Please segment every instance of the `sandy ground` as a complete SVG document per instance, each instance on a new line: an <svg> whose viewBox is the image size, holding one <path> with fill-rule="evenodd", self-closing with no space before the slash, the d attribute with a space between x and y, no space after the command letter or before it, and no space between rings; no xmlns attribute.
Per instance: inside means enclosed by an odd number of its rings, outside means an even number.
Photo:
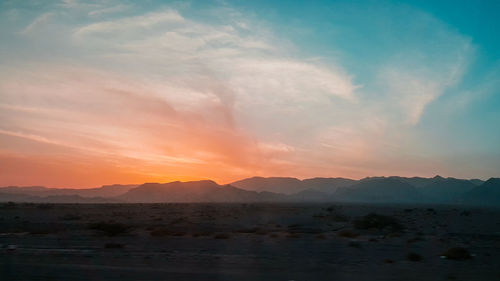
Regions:
<svg viewBox="0 0 500 281"><path fill-rule="evenodd" d="M14 204L0 203L0 280L318 280L500 280L500 210L437 206L392 206L313 204L92 204L87 205L67 204ZM463 260L454 260L443 257L444 251L456 247L465 248L472 256ZM370 213L387 216L389 224L363 225L363 217Z"/></svg>

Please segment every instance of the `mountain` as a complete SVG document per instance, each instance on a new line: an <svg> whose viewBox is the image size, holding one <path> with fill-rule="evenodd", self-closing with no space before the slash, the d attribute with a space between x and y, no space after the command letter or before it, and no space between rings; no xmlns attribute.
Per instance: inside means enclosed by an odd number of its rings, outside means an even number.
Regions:
<svg viewBox="0 0 500 281"><path fill-rule="evenodd" d="M319 177L315 178L305 179L301 181L305 189L311 189L319 191L326 193L334 193L338 188L350 186L357 183L357 181L352 179L342 178L320 178Z"/></svg>
<svg viewBox="0 0 500 281"><path fill-rule="evenodd" d="M285 177L270 177L266 178L262 177L253 177L234 182L229 185L246 190L251 191L265 191L279 193L287 194L291 194L307 189L300 180L295 178Z"/></svg>
<svg viewBox="0 0 500 281"><path fill-rule="evenodd" d="M485 181L478 179L470 179L469 181L477 186L482 185Z"/></svg>
<svg viewBox="0 0 500 281"><path fill-rule="evenodd" d="M24 194L16 193L0 193L0 202L20 202L43 203L116 203L119 202L111 198L93 197L83 197L76 195L58 195L43 197Z"/></svg>
<svg viewBox="0 0 500 281"><path fill-rule="evenodd" d="M131 189L136 187L139 185L120 185L117 184L113 185L105 185L98 188L81 189L63 188L50 188L39 186L22 187L12 186L4 187L0 187L0 193L21 194L33 196L37 197L60 196L70 196L75 195L88 198L95 197L100 197L109 198L113 197L118 196L125 193Z"/></svg>
<svg viewBox="0 0 500 281"><path fill-rule="evenodd" d="M209 180L201 180L203 181L180 182L179 181L161 184L159 183L147 183L132 189L117 198L122 201L129 202L154 203L165 202L247 202L274 201L283 198L283 195L274 194L268 192L264 193L260 193L253 191L249 191L237 188L230 185L221 185Z"/></svg>
<svg viewBox="0 0 500 281"><path fill-rule="evenodd" d="M0 187L0 202L12 201L17 202L47 202L70 203L141 202L280 202L324 202L329 201L393 203L421 203L495 205L500 205L500 194L499 179L493 178L485 182L478 180L467 180L437 176L432 178L412 177L370 177L359 180L355 180L343 178L315 178L300 180L295 178L275 177L267 178L257 177L240 180L228 185L219 185L211 180L186 182L156 183L148 183L140 185L106 185L98 188L78 189L49 188L41 186L18 187L14 186Z"/></svg>
<svg viewBox="0 0 500 281"><path fill-rule="evenodd" d="M300 180L296 178L284 177L253 177L231 183L231 185L242 189L253 191L267 191L291 195L309 189L319 191L326 193L334 193L338 188L348 186L356 183L358 181L344 178L315 178Z"/></svg>
<svg viewBox="0 0 500 281"><path fill-rule="evenodd" d="M485 182L481 185L476 187L470 191L464 194L463 198L463 202L468 204L479 205L483 205L496 206L500 207L500 178L491 178Z"/></svg>
<svg viewBox="0 0 500 281"><path fill-rule="evenodd" d="M434 203L455 203L460 201L464 194L474 189L477 186L469 180L458 179L454 178L441 178L433 180L428 184L418 189L425 196L427 201Z"/></svg>
<svg viewBox="0 0 500 281"><path fill-rule="evenodd" d="M423 196L414 186L395 178L366 178L351 186L340 188L336 191L332 197L336 201L359 202L376 203L395 203L418 202L423 200Z"/></svg>
<svg viewBox="0 0 500 281"><path fill-rule="evenodd" d="M416 177L404 177L394 176L390 177L412 185L418 188L426 186L432 183L439 182L443 180L445 180L446 179L438 175L436 175L436 176L432 178Z"/></svg>

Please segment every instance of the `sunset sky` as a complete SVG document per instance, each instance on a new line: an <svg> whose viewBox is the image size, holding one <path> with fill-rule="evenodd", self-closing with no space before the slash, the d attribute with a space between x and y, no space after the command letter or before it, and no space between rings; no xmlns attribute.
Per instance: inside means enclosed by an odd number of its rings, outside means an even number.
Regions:
<svg viewBox="0 0 500 281"><path fill-rule="evenodd" d="M0 185L43 185L53 187L90 187L116 183L166 182L176 180L212 179L222 184L250 176L292 176L302 178L320 176L361 178L367 176L397 175L406 176L447 176L484 179L500 175L500 1L145 1L139 5L137 1L18 1L0 0Z"/></svg>

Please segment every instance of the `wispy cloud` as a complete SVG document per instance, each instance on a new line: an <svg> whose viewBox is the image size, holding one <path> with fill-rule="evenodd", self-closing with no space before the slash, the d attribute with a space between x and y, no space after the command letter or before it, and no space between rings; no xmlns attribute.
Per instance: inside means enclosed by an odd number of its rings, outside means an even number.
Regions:
<svg viewBox="0 0 500 281"><path fill-rule="evenodd" d="M429 105L460 83L474 53L472 42L429 15L410 11L415 26L404 27L428 36L433 44L399 46L365 69L363 61L357 62L364 71L359 76L339 60L327 60L300 50L303 46L276 33L271 23L259 21L227 6L207 12L204 17L194 18L188 8L158 7L153 11L140 12L124 4L109 2L64 1L61 5L40 15L21 30L24 37L42 55L28 63L20 57L15 64L0 66L0 117L4 122L0 126L0 134L49 145L54 155L69 155L59 147L71 148L77 160L86 165L87 157L96 157L107 172L121 166L140 181L163 174L180 178L209 177L226 181L249 175L342 176L359 177L392 169L403 173L413 169L427 173L440 164L422 165L425 153L421 151L407 152L407 148L417 142L410 134L423 118ZM12 157L27 154L19 147L8 151ZM28 35L43 26L46 33L36 37ZM52 42L62 42L44 50L48 33ZM368 45L363 49L370 53L373 46ZM14 161L30 161L22 157ZM417 35L404 33L409 38Z"/></svg>

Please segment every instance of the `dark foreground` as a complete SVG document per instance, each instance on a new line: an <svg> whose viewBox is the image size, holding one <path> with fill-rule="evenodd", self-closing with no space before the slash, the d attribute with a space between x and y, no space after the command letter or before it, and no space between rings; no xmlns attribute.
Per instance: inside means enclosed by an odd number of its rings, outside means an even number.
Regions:
<svg viewBox="0 0 500 281"><path fill-rule="evenodd" d="M0 203L0 280L385 280L500 280L500 211L493 209L472 209L460 207L384 206L353 205L261 204L100 204L93 205L59 204L16 204Z"/></svg>

